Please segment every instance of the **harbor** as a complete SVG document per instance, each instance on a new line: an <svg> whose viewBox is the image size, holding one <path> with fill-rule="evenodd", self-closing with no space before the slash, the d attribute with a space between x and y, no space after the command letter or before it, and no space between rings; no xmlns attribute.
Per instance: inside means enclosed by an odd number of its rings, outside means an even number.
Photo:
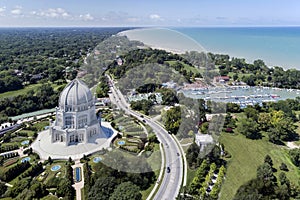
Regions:
<svg viewBox="0 0 300 200"><path fill-rule="evenodd" d="M214 87L196 88L192 88L188 90L180 90L185 96L196 99L203 99L207 101L211 100L212 101L230 103L234 103L239 105L243 108L249 105L253 105L257 104L261 105L265 102L276 102L280 100L293 99L300 96L300 90L292 89L288 89L265 87L261 87L239 86L226 86L222 87Z"/></svg>

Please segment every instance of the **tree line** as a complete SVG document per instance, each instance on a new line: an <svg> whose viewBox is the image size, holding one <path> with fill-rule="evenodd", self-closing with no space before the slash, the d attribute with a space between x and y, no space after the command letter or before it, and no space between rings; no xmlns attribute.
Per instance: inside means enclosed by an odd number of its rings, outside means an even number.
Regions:
<svg viewBox="0 0 300 200"><path fill-rule="evenodd" d="M167 66L172 68L177 71L184 76L185 76L186 80L189 81L193 74L195 77L201 77L200 73L195 74L191 71L187 71L187 69L185 69L183 64L185 64L189 66L194 68L194 67L188 60L181 56L177 54L173 54L168 52L164 50L152 49L148 48L150 49L139 49L133 50L120 57L124 60L124 62L122 66L118 66L117 60L113 62L109 65L108 69L109 73L113 74L114 77L118 79L124 76L126 72L126 71L140 65L148 63L155 63ZM168 60L169 61L178 61L173 64L169 64Z"/></svg>
<svg viewBox="0 0 300 200"><path fill-rule="evenodd" d="M248 86L256 86L260 85L273 87L286 88L293 88L300 89L300 83L299 79L300 75L300 71L296 69L290 69L284 70L282 67L278 66L269 67L265 64L263 60L259 59L253 61L253 63L247 63L244 58L237 58L222 54L217 54L209 53L208 55L212 62L218 67L219 71L222 76L229 75L227 74L231 73L235 74L231 78L236 81L241 81L245 82ZM247 75L239 75L241 74L249 74Z"/></svg>
<svg viewBox="0 0 300 200"><path fill-rule="evenodd" d="M68 78L72 79L76 77L77 71L83 62L83 59L95 46L106 38L122 30L118 28L37 28L31 28L21 29L13 28L11 29L0 29L0 46L1 50L0 55L0 93L3 92L21 89L24 84L31 84L43 79L51 81ZM72 73L67 74L66 69Z"/></svg>
<svg viewBox="0 0 300 200"><path fill-rule="evenodd" d="M64 84L55 91L52 86L52 85L48 83L45 83L40 86L35 89L37 90L31 90L26 93L26 94L15 96L16 97L4 98L0 99L0 122L6 121L8 116L14 116L29 112L32 112L38 110L49 108L53 108L57 105L60 92L63 90Z"/></svg>
<svg viewBox="0 0 300 200"><path fill-rule="evenodd" d="M242 110L245 114L245 118L240 119L237 125L230 115L228 121L225 125L229 125L231 129L236 129L237 133L244 134L247 138L254 139L260 139L263 135L267 135L270 142L277 144L282 144L286 141L293 141L299 139L299 137L296 133L296 126L293 124L300 119L295 113L295 111L299 111L300 107L300 98L283 100L276 102L263 103L263 106L256 105L254 106L249 106Z"/></svg>

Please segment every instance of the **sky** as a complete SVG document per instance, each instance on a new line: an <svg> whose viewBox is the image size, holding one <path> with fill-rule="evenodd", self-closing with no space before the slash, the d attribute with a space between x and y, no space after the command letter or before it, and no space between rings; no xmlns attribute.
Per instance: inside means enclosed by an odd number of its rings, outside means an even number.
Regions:
<svg viewBox="0 0 300 200"><path fill-rule="evenodd" d="M172 26L300 26L300 0L197 0L89 0L85 1L73 0L0 0L0 27L33 27L86 26L100 27L105 26Z"/></svg>

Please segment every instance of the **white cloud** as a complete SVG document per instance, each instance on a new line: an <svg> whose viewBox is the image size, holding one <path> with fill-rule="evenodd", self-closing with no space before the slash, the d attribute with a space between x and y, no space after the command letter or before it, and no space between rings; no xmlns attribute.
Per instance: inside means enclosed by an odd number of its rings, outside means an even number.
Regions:
<svg viewBox="0 0 300 200"><path fill-rule="evenodd" d="M130 17L126 19L128 20L126 21L133 23L140 22L140 19L136 17Z"/></svg>
<svg viewBox="0 0 300 200"><path fill-rule="evenodd" d="M11 14L16 15L21 15L22 13L22 7L20 6L16 6L15 8L11 10Z"/></svg>
<svg viewBox="0 0 300 200"><path fill-rule="evenodd" d="M94 20L94 18L91 14L87 13L89 14L80 15L79 18L85 20L85 21L89 21Z"/></svg>
<svg viewBox="0 0 300 200"><path fill-rule="evenodd" d="M155 20L162 20L161 16L160 16L157 14L151 14L149 17L150 19Z"/></svg>
<svg viewBox="0 0 300 200"><path fill-rule="evenodd" d="M0 7L0 16L5 16L6 7Z"/></svg>
<svg viewBox="0 0 300 200"><path fill-rule="evenodd" d="M0 7L0 12L4 12L6 9L6 7Z"/></svg>
<svg viewBox="0 0 300 200"><path fill-rule="evenodd" d="M62 8L50 8L46 10L36 11L32 11L31 14L37 16L41 17L56 18L70 18L71 16L67 11Z"/></svg>

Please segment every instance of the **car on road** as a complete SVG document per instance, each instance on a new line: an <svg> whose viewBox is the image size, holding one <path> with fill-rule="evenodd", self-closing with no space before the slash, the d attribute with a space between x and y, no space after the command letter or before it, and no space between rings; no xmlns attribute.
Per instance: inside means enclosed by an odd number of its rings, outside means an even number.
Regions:
<svg viewBox="0 0 300 200"><path fill-rule="evenodd" d="M167 167L167 173L170 173L171 170L170 167Z"/></svg>
<svg viewBox="0 0 300 200"><path fill-rule="evenodd" d="M177 156L180 156L179 152L178 154L177 152Z"/></svg>
<svg viewBox="0 0 300 200"><path fill-rule="evenodd" d="M146 123L146 120L143 119L142 121L145 123Z"/></svg>

